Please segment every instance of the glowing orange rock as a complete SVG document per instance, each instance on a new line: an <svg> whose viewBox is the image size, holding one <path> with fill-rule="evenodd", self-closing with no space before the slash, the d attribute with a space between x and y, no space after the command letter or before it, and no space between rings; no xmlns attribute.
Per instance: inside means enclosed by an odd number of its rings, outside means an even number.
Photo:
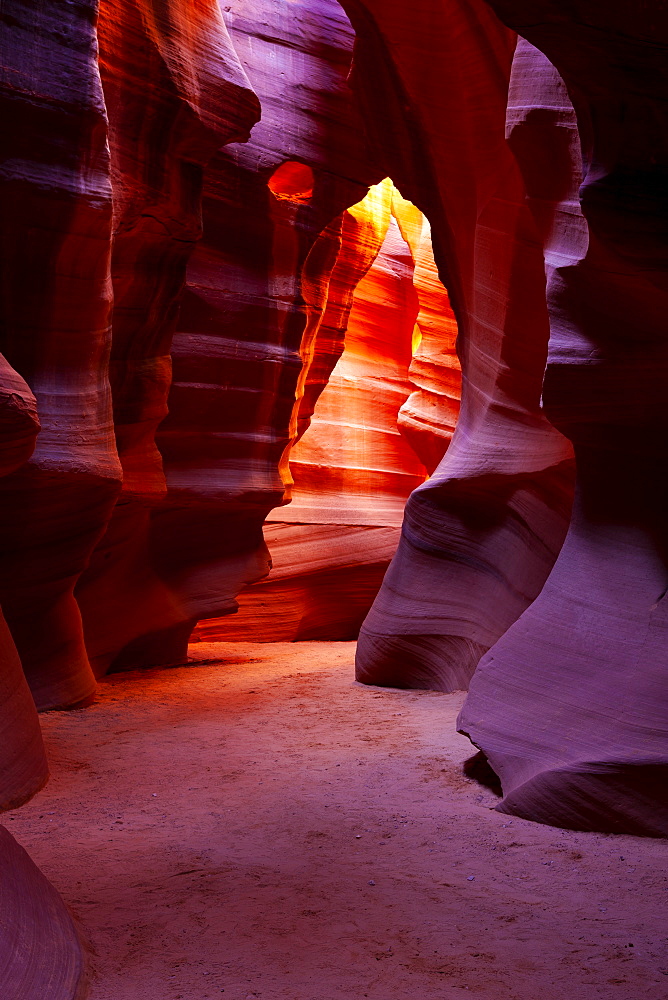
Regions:
<svg viewBox="0 0 668 1000"><path fill-rule="evenodd" d="M400 409L398 426L431 475L449 447L459 414L461 391L461 368L456 352L457 325L447 291L440 278L434 257L429 223L424 215L394 189L392 210L413 257L414 262L413 283L418 297L419 307L414 333L413 358L409 367L409 378L416 388Z"/></svg>
<svg viewBox="0 0 668 1000"><path fill-rule="evenodd" d="M303 434L289 452L290 478L286 492L291 502L271 513L264 534L272 555L273 568L267 581L252 586L238 597L240 612L234 619L201 622L194 635L201 638L258 638L261 642L311 638L354 639L397 544L404 503L411 490L425 478L426 470L396 425L400 410L414 386L409 377L418 301L414 285L414 260L393 215L394 189L389 179L371 189L367 196L343 215L341 247L329 281L327 304L303 369L304 377L296 425ZM421 214L412 209L416 245L422 233ZM403 203L405 214L413 207Z"/></svg>
<svg viewBox="0 0 668 1000"><path fill-rule="evenodd" d="M233 44L266 109L248 144L221 145L233 135L218 134L219 149L204 173L204 238L190 260L178 329L172 344L173 379L169 390L168 411L156 438L168 490L148 503L141 497L142 481L127 483L141 498L120 503L77 593L85 618L87 643L97 670L183 658L189 632L199 618L232 612L243 584L267 575L269 559L260 529L265 515L283 499L282 458L296 430L298 404L314 338L325 306L328 281L341 238L333 223L378 175L367 161L360 124L345 83L354 37L341 8L332 0L313 11L306 2L292 5L310 31L282 17L271 2L229 5L225 13ZM159 465L149 457L152 429L163 414L168 363L153 364L149 356L173 322L174 299L163 293L162 282L169 280L169 295L174 294L173 254L184 255L178 239L193 239L182 214L169 217L170 196L193 171L187 168L153 195L158 219L175 237L168 247L147 203L137 214L135 248L159 275L157 300L143 293L134 256L119 257L124 230L117 237L114 267L123 265L119 342L114 382L121 457L148 481ZM184 161L199 156L187 143L198 134L191 114L183 108L168 132L180 137ZM206 109L235 117L240 111L234 92L224 93ZM116 78L107 46L110 105ZM311 127L315 112L328 123L323 133ZM279 80L266 69L279 63L287 68ZM173 163L157 157L156 176ZM291 58L297 48L304 58ZM159 491L160 475L152 476Z"/></svg>
<svg viewBox="0 0 668 1000"><path fill-rule="evenodd" d="M290 504L275 515L286 521L351 524L400 525L407 496L427 475L424 467L397 428L397 414L413 388L408 376L418 303L413 283L413 259L392 214L392 184L385 181L359 205L349 209L349 215L376 218L376 258L354 289L353 302L347 322L344 349L319 398L309 428L290 451L290 468L295 481Z"/></svg>
<svg viewBox="0 0 668 1000"><path fill-rule="evenodd" d="M435 258L457 320L462 379L461 412L448 451L430 479L409 497L399 548L359 638L356 676L371 683L449 689L466 686L481 654L498 639L540 591L564 538L571 500L571 448L541 413L540 399L548 336L543 254L538 230L526 201L524 181L504 136L507 90L515 39L482 1L460 0L441 5L421 0L407 7L381 0L343 0L358 34L353 80L366 110L365 122L379 156L401 192L430 218ZM451 338L445 336L444 347L451 351Z"/></svg>

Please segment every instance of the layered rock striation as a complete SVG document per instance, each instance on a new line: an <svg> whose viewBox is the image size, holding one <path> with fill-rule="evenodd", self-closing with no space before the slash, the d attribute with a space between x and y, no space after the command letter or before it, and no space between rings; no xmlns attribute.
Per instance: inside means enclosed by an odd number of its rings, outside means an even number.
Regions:
<svg viewBox="0 0 668 1000"><path fill-rule="evenodd" d="M539 597L480 663L458 724L485 753L503 785L502 810L550 824L577 828L657 835L668 835L668 706L666 702L668 608L665 597L668 581L665 457L667 416L662 391L668 368L666 325L666 177L668 169L668 125L666 114L668 19L663 9L644 7L628 18L628 8L575 3L566 8L547 2L531 6L494 0L493 6L507 23L522 31L537 50L525 45L515 81L519 128L530 127L532 117L551 118L562 128L561 155L573 147L567 133L571 99L582 143L584 166L580 193L581 213L568 207L547 254L550 344L544 388L545 412L574 445L577 465L577 489L573 517L564 546Z"/></svg>
<svg viewBox="0 0 668 1000"><path fill-rule="evenodd" d="M504 812L575 828L668 834L666 697L667 555L665 459L667 83L668 17L661 5L622 6L516 0L416 0L409 6L382 0L230 0L86 0L63 6L6 0L1 13L0 106L3 110L0 242L0 809L27 800L48 778L37 710L87 705L105 670L182 661L194 625L200 638L352 638L380 586L359 638L356 676L366 683L451 690L472 685L459 722L501 780ZM85 990L81 944L64 907L8 834L0 832L0 866L7 875L0 957L11 1000L66 1000Z"/></svg>
<svg viewBox="0 0 668 1000"><path fill-rule="evenodd" d="M430 219L435 258L457 320L462 379L461 412L449 449L429 480L412 494L407 504L400 545L360 635L357 657L357 678L370 683L449 690L466 687L479 659L539 593L565 537L572 496L571 446L541 412L540 397L547 349L548 327L541 234L526 199L526 186L518 163L505 138L506 103L515 39L482 1L464 0L437 7L425 1L404 9L375 0L344 0L358 35L354 79L376 152L403 193Z"/></svg>
<svg viewBox="0 0 668 1000"><path fill-rule="evenodd" d="M4 1000L83 1000L88 995L89 977L86 952L80 940L73 920L57 892L35 865L25 851L4 827L0 825L0 877L2 884L2 898L0 904L0 980Z"/></svg>
<svg viewBox="0 0 668 1000"><path fill-rule="evenodd" d="M110 370L116 444L123 472L123 489L106 531L76 592L82 610L88 651L96 673L101 674L130 646L130 663L169 661L172 632L187 632L192 623L168 574L170 555L153 539L152 524L168 498L162 456L156 444L156 430L168 413L167 401L172 379L171 345L185 281L186 266L202 230L201 205L204 167L222 144L245 139L259 116L259 104L233 47L217 3L175 1L165 5L145 0L102 0L99 23L100 69L108 117L114 209L111 272L114 299Z"/></svg>
<svg viewBox="0 0 668 1000"><path fill-rule="evenodd" d="M46 782L48 771L37 711L10 631L0 611L0 809L11 808L30 798ZM0 475L10 474L23 465L32 455L40 427L35 398L25 382L0 354Z"/></svg>
<svg viewBox="0 0 668 1000"><path fill-rule="evenodd" d="M272 4L230 4L225 15L235 52L262 104L263 116L247 143L230 142L239 119L224 124L212 138L219 147L205 171L203 194L204 237L188 264L180 316L170 349L173 372L170 385L166 355L174 323L174 290L183 276L183 238L194 239L179 213L192 204L192 191L182 183L193 171L174 174L175 152L151 147L156 122L147 133L147 155L157 156L157 164L172 166L155 209L146 208L129 231L117 253L121 287L117 381L130 402L142 396L132 379L144 386L148 417L116 405L132 468L156 469L159 495L147 499L140 483L120 504L78 592L86 623L87 640L98 670L182 659L190 632L197 620L235 611L237 594L244 584L266 575L270 563L261 528L269 509L283 502L289 446L297 436L297 413L327 297L328 283L341 241L339 221L342 211L360 198L376 175L369 163L357 114L345 81L352 52L353 33L339 5L330 1L313 10L308 3L292 4L289 20ZM147 226L155 248L146 255L155 268L158 244L179 260L169 290L142 315L135 304L145 300L133 258ZM185 111L168 128L184 160L192 160L192 116ZM210 88L206 112L224 119L227 107L239 114L238 102ZM152 466L144 447L164 413L168 387L167 414L154 441ZM127 119L129 103L121 93L117 100ZM159 264L161 282L171 272ZM159 230L168 225L171 243ZM103 620L97 611L102 604L108 611ZM203 36L211 46L211 27ZM173 194L183 194L185 208Z"/></svg>
<svg viewBox="0 0 668 1000"><path fill-rule="evenodd" d="M267 580L251 586L239 596L240 612L232 619L200 622L193 636L205 639L255 638L261 641L356 638L396 547L406 498L428 475L421 456L433 467L447 447L458 408L460 371L454 348L457 327L435 267L427 221L417 209L405 200L387 177L341 219L341 246L328 284L327 303L316 336L297 417L298 440L289 453L288 505L270 513L264 532L272 556L273 568Z"/></svg>
<svg viewBox="0 0 668 1000"><path fill-rule="evenodd" d="M121 473L116 451L108 376L112 297L110 269L112 207L105 108L98 67L94 3L84 2L68 8L63 31L63 14L57 7L12 1L3 7L0 98L5 116L2 138L5 149L0 177L2 278L0 347L10 365L26 380L37 400L41 430L30 461L0 480L0 601L39 709L87 702L95 692L95 680L88 661L74 586L106 524L118 493Z"/></svg>

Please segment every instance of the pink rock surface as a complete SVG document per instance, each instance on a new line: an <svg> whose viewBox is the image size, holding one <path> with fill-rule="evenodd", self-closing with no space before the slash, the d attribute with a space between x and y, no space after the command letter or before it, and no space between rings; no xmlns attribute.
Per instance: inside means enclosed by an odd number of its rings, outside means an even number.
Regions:
<svg viewBox="0 0 668 1000"><path fill-rule="evenodd" d="M109 278L111 199L105 110L97 63L94 3L71 4L64 13L58 7L13 1L3 7L3 52L0 87L5 122L2 133L6 153L0 179L0 253L2 257L2 328L0 347L11 366L26 380L36 398L42 428L31 460L0 481L0 601L39 708L84 703L95 691L73 588L106 524L119 487L120 467L116 456L107 368L110 339L111 284Z"/></svg>
<svg viewBox="0 0 668 1000"><path fill-rule="evenodd" d="M0 903L0 978L3 1000L83 1000L87 993L88 980L85 953L72 919L61 898L35 865L26 852L4 827L0 825L0 880L3 888Z"/></svg>
<svg viewBox="0 0 668 1000"><path fill-rule="evenodd" d="M566 8L547 2L531 6L531 27L527 27L528 4L494 1L494 8L546 54L525 51L516 83L528 106L536 105L563 127L567 98L545 56L563 76L575 109L584 155L584 174L580 190L585 240L578 221L558 230L547 257L551 334L543 400L550 419L574 442L578 481L573 517L565 544L540 596L481 662L458 724L485 753L503 785L502 810L554 825L658 835L668 835L667 633L666 412L662 389L667 371L665 254L668 135L665 68L668 38L668 18L664 9L607 7L576 3ZM566 133L560 143L563 157L570 144Z"/></svg>
<svg viewBox="0 0 668 1000"><path fill-rule="evenodd" d="M399 1000L564 1000L632 1000L665 998L666 958L661 921L666 896L665 843L653 839L561 831L493 811L494 797L460 774L471 744L454 730L462 695L382 689L353 684L354 644L316 643L192 645L188 667L115 674L102 684L98 703L84 713L52 713L42 721L54 753L53 781L42 795L6 822L81 912L95 953L91 1000L244 1000L253 994L276 1000ZM96 747L92 767L80 767Z"/></svg>
<svg viewBox="0 0 668 1000"><path fill-rule="evenodd" d="M357 678L370 683L450 689L466 686L481 654L498 639L540 591L565 536L572 492L571 452L568 442L549 424L539 406L548 335L544 266L540 235L525 197L525 183L504 135L508 84L515 39L482 1L464 0L437 7L425 0L407 7L374 0L346 0L345 5L358 33L354 78L378 154L403 194L427 214L431 222L435 257L457 319L463 379L461 413L448 452L432 476L408 500L400 545L361 633L357 659Z"/></svg>

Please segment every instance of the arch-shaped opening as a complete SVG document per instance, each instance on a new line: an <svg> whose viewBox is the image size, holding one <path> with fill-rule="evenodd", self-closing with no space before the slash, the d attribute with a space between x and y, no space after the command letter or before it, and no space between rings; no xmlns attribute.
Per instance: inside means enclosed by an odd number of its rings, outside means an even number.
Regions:
<svg viewBox="0 0 668 1000"><path fill-rule="evenodd" d="M286 161L278 166L268 181L268 188L277 199L300 204L307 203L312 197L315 179L312 169L306 164L296 161Z"/></svg>
<svg viewBox="0 0 668 1000"><path fill-rule="evenodd" d="M459 403L459 367L455 351L456 323L433 256L429 223L420 210L403 198L388 177L344 213L341 222L341 244L331 273L327 274L327 290L304 377L304 394L297 402L304 410L306 428L289 452L290 503L269 513L264 531L274 564L270 577L238 594L239 615L198 623L198 638L274 640L354 638L377 592L397 544L406 498L436 466L450 439Z"/></svg>

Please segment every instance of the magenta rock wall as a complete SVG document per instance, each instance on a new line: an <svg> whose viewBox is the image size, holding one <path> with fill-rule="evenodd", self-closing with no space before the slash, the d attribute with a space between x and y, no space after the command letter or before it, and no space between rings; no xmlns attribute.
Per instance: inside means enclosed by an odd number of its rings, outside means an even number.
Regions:
<svg viewBox="0 0 668 1000"><path fill-rule="evenodd" d="M621 4L604 10L579 2L567 12L555 4L540 4L540 27L520 29L544 55L525 47L516 82L517 96L531 92L531 101L548 108L563 129L569 113L567 90L575 110L583 153L582 177L578 174L582 219L567 208L568 222L556 228L547 258L550 345L543 393L546 415L573 442L578 469L574 512L564 546L540 596L479 665L459 725L482 748L503 784L502 810L557 825L659 835L668 832L667 743L668 546L665 463L667 414L661 391L668 368L666 325L666 177L668 173L668 130L665 113L668 13L653 7L635 11L632 18ZM493 3L496 10L510 25L524 25L529 8L522 4ZM545 55L562 75L564 88Z"/></svg>

